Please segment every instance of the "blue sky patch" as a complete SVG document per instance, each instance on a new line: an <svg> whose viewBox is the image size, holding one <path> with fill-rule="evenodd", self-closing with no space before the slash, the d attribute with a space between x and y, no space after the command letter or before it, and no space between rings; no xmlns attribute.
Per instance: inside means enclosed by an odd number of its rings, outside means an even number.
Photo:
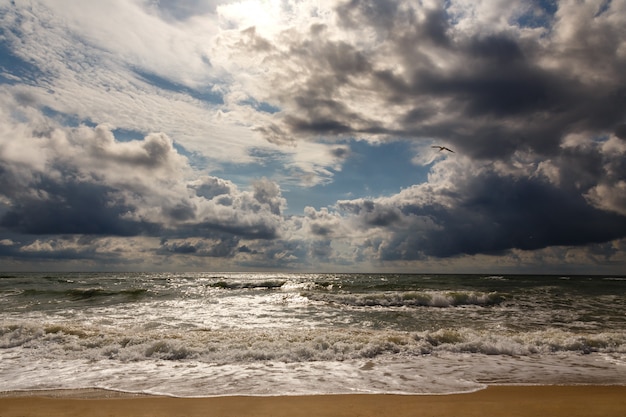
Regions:
<svg viewBox="0 0 626 417"><path fill-rule="evenodd" d="M520 16L515 22L521 27L537 28L542 27L549 27L558 9L557 1L551 0L541 0L537 1L533 1L529 6L527 12Z"/></svg>
<svg viewBox="0 0 626 417"><path fill-rule="evenodd" d="M55 120L61 124L65 126L72 127L77 127L83 125L91 127L95 127L97 124L89 120L80 118L76 115L62 112L58 111L47 106L44 106L41 110L44 115L50 118Z"/></svg>
<svg viewBox="0 0 626 417"><path fill-rule="evenodd" d="M250 99L242 101L239 103L243 105L248 105L259 111L272 114L276 113L280 111L280 108L277 107L265 102L259 102L253 99Z"/></svg>
<svg viewBox="0 0 626 417"><path fill-rule="evenodd" d="M343 165L341 170L334 170L331 183L318 185L310 188L292 188L282 193L287 197L289 204L288 211L293 214L302 213L305 206L312 206L317 209L335 204L339 200L366 197L392 195L407 187L426 181L429 167L419 166L414 165L411 161L415 153L410 142L406 141L396 141L375 145L362 141L351 141L350 146L350 153Z"/></svg>
<svg viewBox="0 0 626 417"><path fill-rule="evenodd" d="M13 84L20 82L24 82L30 84L35 84L37 79L43 76L44 74L38 67L27 61L15 55L6 41L3 41L0 37L0 83ZM16 77L20 79L20 81L16 80L10 76Z"/></svg>
<svg viewBox="0 0 626 417"><path fill-rule="evenodd" d="M179 83L167 79L156 74L136 69L133 71L143 80L161 89L183 94L186 94L198 100L215 105L220 105L224 104L223 95L214 91L208 86L200 90L194 89Z"/></svg>

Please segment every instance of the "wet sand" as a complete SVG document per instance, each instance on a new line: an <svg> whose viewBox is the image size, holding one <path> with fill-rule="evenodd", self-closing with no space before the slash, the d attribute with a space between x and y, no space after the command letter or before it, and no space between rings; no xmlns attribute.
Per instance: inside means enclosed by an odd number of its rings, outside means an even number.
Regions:
<svg viewBox="0 0 626 417"><path fill-rule="evenodd" d="M595 386L491 386L483 390L472 393L447 395L376 395L372 394L299 396L252 397L240 396L185 399L181 398L138 396L95 390L16 393L4 393L0 398L0 417L132 416L169 417L175 416L254 417L319 417L324 416L343 417L401 417L405 416L444 417L491 417L535 417L539 416L564 417L585 416L626 417L626 386Z"/></svg>

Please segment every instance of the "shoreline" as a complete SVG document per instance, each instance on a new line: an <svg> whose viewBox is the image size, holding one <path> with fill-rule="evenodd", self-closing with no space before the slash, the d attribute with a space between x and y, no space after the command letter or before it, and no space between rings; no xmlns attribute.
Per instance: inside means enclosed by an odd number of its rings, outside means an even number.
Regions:
<svg viewBox="0 0 626 417"><path fill-rule="evenodd" d="M626 390L626 383L609 383L605 384L584 382L578 383L567 382L562 384L552 383L484 383L483 387L465 391L449 392L415 393L380 392L328 393L294 394L239 394L192 396L183 396L126 391L103 388L79 388L35 389L0 391L0 400L7 398L40 398L63 399L98 399L151 398L192 399L196 400L201 399L228 398L234 397L238 398L313 397L356 396L382 396L417 397L467 395L498 387L511 388L558 388L601 387L622 387Z"/></svg>
<svg viewBox="0 0 626 417"><path fill-rule="evenodd" d="M486 417L490 416L533 417L544 415L555 417L593 416L616 417L626 415L626 385L489 385L484 389L467 393L406 395L388 394L353 394L274 396L221 396L197 398L187 398L146 395L96 389L78 390L17 391L0 393L0 417L38 417L42 416L61 417L78 415L103 416L143 416L162 417L175 415L228 417L233 416L266 417L327 417L334 416L389 417L427 416L431 417L476 416Z"/></svg>

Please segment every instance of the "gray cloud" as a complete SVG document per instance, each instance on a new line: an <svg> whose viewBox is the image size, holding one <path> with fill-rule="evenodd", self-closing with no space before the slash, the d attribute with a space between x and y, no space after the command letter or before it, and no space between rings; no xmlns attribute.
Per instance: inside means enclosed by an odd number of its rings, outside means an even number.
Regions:
<svg viewBox="0 0 626 417"><path fill-rule="evenodd" d="M340 221L337 217L326 208L323 208L317 212L313 207L305 207L305 216L310 220L309 227L310 233L316 236L332 238L335 234L339 233Z"/></svg>
<svg viewBox="0 0 626 417"><path fill-rule="evenodd" d="M128 236L157 230L158 226L147 223L124 220L122 215L133 209L122 202L118 204L110 197L114 190L104 186L72 182L62 183L54 183L48 179L43 179L30 186L35 187L38 194L46 195L46 198L35 198L28 196L12 196L12 207L5 212L0 220L0 225L8 230L28 234L99 234Z"/></svg>
<svg viewBox="0 0 626 417"><path fill-rule="evenodd" d="M510 249L533 250L554 246L574 246L611 241L626 236L626 223L623 216L608 213L592 206L578 193L552 185L543 179L515 178L497 175L491 171L462 182L462 191L453 193L453 205L445 204L437 198L433 201L425 201L408 191L391 198L377 201L359 200L339 202L338 209L355 218L362 229L381 227L387 231L377 240L370 240L365 245L373 245L382 260L413 260L431 256L443 258L454 256L484 253L504 253ZM433 190L420 190L419 194Z"/></svg>
<svg viewBox="0 0 626 417"><path fill-rule="evenodd" d="M180 255L199 257L226 258L230 258L234 256L237 250L239 243L239 238L232 235L223 235L212 239L185 238L181 239L162 239L158 253L165 256Z"/></svg>
<svg viewBox="0 0 626 417"><path fill-rule="evenodd" d="M626 235L626 60L623 49L626 34L626 5L622 0L604 4L559 2L554 9L526 3L448 2L439 4L399 0L351 0L297 22L299 11L289 11L297 23L276 28L250 26L247 19L217 8L222 2L164 1L115 11L115 22L105 26L93 18L102 5L96 4L55 13L54 7L35 3L31 12L15 7L0 16L5 26L0 41L2 56L0 123L0 251L6 259L91 259L161 265L210 265L285 268L382 264L494 255L544 254L549 248L580 248L591 259L613 260L623 252ZM268 166L245 186L210 175L210 168L193 166L175 143L207 160L218 156L237 165L279 154L287 171L311 177L307 184L329 183L352 155L347 143L354 140L378 142L389 140L411 141L417 154L439 143L453 147L457 153L420 155L412 160L424 163L425 182L382 196L354 196L328 207L307 207L302 215L286 215L287 202L280 184L261 175L272 175ZM114 24L130 19L143 29L136 43L119 41L131 33ZM150 133L139 140L120 141L113 127ZM215 23L224 18L207 33L200 22ZM267 139L267 147L261 147L255 134ZM14 23L29 18L27 26Z"/></svg>
<svg viewBox="0 0 626 417"><path fill-rule="evenodd" d="M298 83L273 83L274 97L282 102L284 110L275 117L281 124L259 129L273 133L271 140L279 144L276 136L327 135L363 136L384 134L394 137L432 137L448 141L465 152L481 158L507 158L518 149L528 148L542 155L555 155L564 136L573 131L587 131L591 134L604 134L618 130L624 124L626 97L626 58L617 52L626 34L622 24L626 22L618 17L620 5L610 4L602 14L594 15L593 9L575 16L557 15L546 30L532 32L514 24L501 30L477 31L458 28L450 12L438 7L430 8L406 1L355 1L342 4L336 10L340 27L336 29L318 25L296 36L280 38L287 46L273 46L247 51L265 56L266 62L277 68L289 67L302 69ZM360 97L394 109L394 114L364 110ZM336 40L334 30L343 30L354 35L354 40L367 33L372 42ZM576 27L577 19L585 22Z"/></svg>
<svg viewBox="0 0 626 417"><path fill-rule="evenodd" d="M227 196L234 191L234 184L222 179L215 177L203 177L190 183L188 187L194 190L195 194L209 200L219 196ZM230 205L229 203L224 205Z"/></svg>
<svg viewBox="0 0 626 417"><path fill-rule="evenodd" d="M28 154L0 152L0 230L28 235L147 236L196 236L218 240L220 244L194 246L201 255L212 256L233 254L239 238L270 239L277 235L285 202L277 185L265 178L253 182L251 191L241 191L233 183L219 178L203 176L188 182L184 176L192 172L186 160L174 149L171 139L162 134L150 134L142 140L120 143L106 126L67 128L51 125L35 137L33 131L28 132L23 125L17 125L14 134L26 135L21 137L4 137L0 150L9 148L13 140L24 140L38 145ZM171 244L163 247L173 253L190 253L192 246L184 244Z"/></svg>
<svg viewBox="0 0 626 417"><path fill-rule="evenodd" d="M270 212L275 215L281 215L282 210L286 204L286 200L281 195L280 188L274 183L264 178L253 182L253 196L259 203L268 207Z"/></svg>
<svg viewBox="0 0 626 417"><path fill-rule="evenodd" d="M576 8L564 1L555 9L529 11L526 3L514 3L501 10L486 10L490 5L479 3L473 11L470 4L424 5L416 2L355 0L343 3L334 10L337 24L315 24L273 39L263 38L263 48L247 49L267 62L272 99L281 103L282 111L271 118L273 144L315 138L361 138L365 140L405 139L420 142L442 141L476 162L457 175L472 178L456 188L450 204L441 204L442 198L414 195L412 202L405 191L387 199L361 199L337 203L344 220L356 221L362 230L381 229L380 235L365 242L375 247L382 259L413 259L425 256L449 257L462 254L495 253L513 249L532 250L554 246L605 242L626 237L624 226L626 169L623 163L626 110L626 56L619 51L626 37L624 3L615 1L596 11L591 3ZM318 237L332 236L329 220L311 216L310 231ZM473 167L496 160L490 169L474 176ZM281 83L287 73L299 82ZM508 25L494 23L507 17Z"/></svg>
<svg viewBox="0 0 626 417"><path fill-rule="evenodd" d="M619 124L615 129L615 134L618 138L622 139L626 139L626 124Z"/></svg>

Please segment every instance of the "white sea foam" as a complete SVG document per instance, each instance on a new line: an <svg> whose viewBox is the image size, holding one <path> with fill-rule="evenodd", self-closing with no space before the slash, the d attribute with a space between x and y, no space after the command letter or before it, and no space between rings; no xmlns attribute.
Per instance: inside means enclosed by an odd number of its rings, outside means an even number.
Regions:
<svg viewBox="0 0 626 417"><path fill-rule="evenodd" d="M43 326L33 323L2 325L0 329L0 349L20 349L24 354L32 357L51 360L59 358L96 360L113 359L125 362L159 360L181 361L189 359L206 363L230 364L268 361L297 362L355 360L389 356L414 357L437 353L469 353L489 355L529 356L538 354L571 353L575 354L602 353L626 353L626 334L619 332L576 334L552 328L540 331L511 333L461 328L418 332L342 329L333 329L324 327L295 329L278 327L257 329L248 328L213 330L164 330L162 325L135 327L127 329L115 327L107 329L101 326L78 324L51 324Z"/></svg>
<svg viewBox="0 0 626 417"><path fill-rule="evenodd" d="M524 383L529 384L555 384L580 383L626 384L623 370L617 370L613 365L597 355L579 357L552 355L528 357L475 355L445 353L399 360L392 358L380 358L344 361L323 361L288 363L277 361L266 361L255 363L214 364L195 361L95 361L62 359L53 362L41 360L18 364L19 360L2 352L0 358L3 364L3 378L0 382L0 391L36 389L62 389L99 388L129 392L187 397L230 395L292 395L356 393L438 394L475 391L488 384Z"/></svg>
<svg viewBox="0 0 626 417"><path fill-rule="evenodd" d="M356 392L443 393L471 391L489 383L626 383L626 325L623 313L626 303L622 281L598 280L608 287L598 290L598 281L521 278L458 280L433 276L423 280L405 276L245 275L181 275L102 276L54 278L21 279L1 289L6 301L0 314L0 390L98 387L123 391L188 396L251 394L260 395ZM588 284L588 294L579 288Z"/></svg>

